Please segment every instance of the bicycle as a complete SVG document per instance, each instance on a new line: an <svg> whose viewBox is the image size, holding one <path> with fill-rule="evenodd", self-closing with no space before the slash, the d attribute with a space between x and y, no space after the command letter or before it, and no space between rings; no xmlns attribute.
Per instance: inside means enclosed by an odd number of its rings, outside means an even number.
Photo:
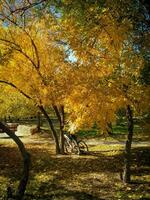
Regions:
<svg viewBox="0 0 150 200"><path fill-rule="evenodd" d="M68 154L78 154L76 155L86 154L87 151L88 153L88 147L86 143L82 140L78 140L76 136L75 135L67 134L65 132L64 137L64 142L65 152Z"/></svg>

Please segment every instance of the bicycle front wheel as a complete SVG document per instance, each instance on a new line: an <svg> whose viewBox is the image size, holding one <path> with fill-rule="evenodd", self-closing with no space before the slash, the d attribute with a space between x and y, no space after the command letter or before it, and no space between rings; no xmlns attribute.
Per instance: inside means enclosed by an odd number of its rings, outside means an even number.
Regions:
<svg viewBox="0 0 150 200"><path fill-rule="evenodd" d="M64 136L64 147L65 153L70 154L72 153L72 144L70 140L67 136Z"/></svg>
<svg viewBox="0 0 150 200"><path fill-rule="evenodd" d="M75 154L79 155L80 153L80 149L77 142L73 139L71 142L72 142L72 154Z"/></svg>

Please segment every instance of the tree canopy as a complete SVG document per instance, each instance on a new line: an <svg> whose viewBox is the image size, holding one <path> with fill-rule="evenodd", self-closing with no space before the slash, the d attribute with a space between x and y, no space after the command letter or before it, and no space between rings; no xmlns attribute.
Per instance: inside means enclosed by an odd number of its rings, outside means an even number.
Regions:
<svg viewBox="0 0 150 200"><path fill-rule="evenodd" d="M27 2L23 5L19 5L14 1L9 5L15 5L6 8L10 10L10 19L6 15L5 10L1 5L1 12L5 20L10 23L6 25L1 24L1 54L3 58L1 66L1 79L9 83L13 83L17 89L33 100L38 105L42 105L46 106L55 105L65 105L65 108L69 115L70 124L75 123L74 127L80 128L86 124L90 126L95 122L103 129L107 128L107 124L115 120L117 110L130 104L137 110L147 110L149 89L148 84L144 85L141 80L141 72L145 72L145 52L148 55L145 50L146 46L142 43L148 43L148 12L144 6L140 1L108 1L73 1L53 1ZM25 16L29 19L24 26L22 21L15 18L20 12L27 13ZM34 19L29 15L34 7L34 13L39 13ZM68 59L71 51L73 55L72 62ZM44 15L40 14L41 9L44 10ZM141 101L144 93L145 100ZM42 7L47 3L45 9ZM9 55L9 59L5 58Z"/></svg>

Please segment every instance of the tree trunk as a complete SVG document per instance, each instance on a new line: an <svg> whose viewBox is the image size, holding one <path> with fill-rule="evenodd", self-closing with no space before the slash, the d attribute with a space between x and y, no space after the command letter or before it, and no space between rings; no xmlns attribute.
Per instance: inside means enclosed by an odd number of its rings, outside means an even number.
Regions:
<svg viewBox="0 0 150 200"><path fill-rule="evenodd" d="M53 107L55 111L57 117L59 121L60 129L60 148L61 154L62 154L66 153L64 151L64 129L63 131L64 127L64 108L62 105L60 109L62 110L59 111L57 106L55 104Z"/></svg>
<svg viewBox="0 0 150 200"><path fill-rule="evenodd" d="M124 168L123 175L122 179L123 177L123 182L126 183L130 183L131 181L131 168L130 170L131 164L131 148L133 133L133 116L132 111L130 105L127 105L126 113L128 124L128 134L126 143L125 148L125 153Z"/></svg>
<svg viewBox="0 0 150 200"><path fill-rule="evenodd" d="M65 118L64 107L62 104L61 109L61 136L60 140L61 146L63 153L65 152L64 149L64 130L65 122Z"/></svg>
<svg viewBox="0 0 150 200"><path fill-rule="evenodd" d="M4 123L7 123L7 119L5 115L4 119Z"/></svg>
<svg viewBox="0 0 150 200"><path fill-rule="evenodd" d="M40 112L37 112L37 127L39 133L41 129L41 117Z"/></svg>
<svg viewBox="0 0 150 200"><path fill-rule="evenodd" d="M17 190L15 199L18 200L22 200L24 195L25 189L26 191L26 186L28 181L29 173L30 160L30 156L28 152L26 150L24 145L21 140L20 140L18 136L17 137L13 131L12 131L2 123L0 121L0 127L3 131L4 132L10 137L12 138L17 145L21 153L23 159L24 165L22 179L21 179ZM10 196L11 194L11 188L9 186L8 190Z"/></svg>
<svg viewBox="0 0 150 200"><path fill-rule="evenodd" d="M57 135L57 134L53 125L52 121L46 111L43 107L44 106L38 106L39 108L46 118L49 124L50 128L51 129L53 138L55 142L56 148L56 154L60 154L61 153L59 145L59 141Z"/></svg>
<svg viewBox="0 0 150 200"><path fill-rule="evenodd" d="M107 131L108 135L113 135L112 123L110 122L109 121Z"/></svg>

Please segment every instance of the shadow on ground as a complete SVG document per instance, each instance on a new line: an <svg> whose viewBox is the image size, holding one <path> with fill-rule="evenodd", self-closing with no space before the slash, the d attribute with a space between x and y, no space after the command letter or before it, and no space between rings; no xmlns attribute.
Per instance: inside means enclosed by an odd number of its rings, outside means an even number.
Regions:
<svg viewBox="0 0 150 200"><path fill-rule="evenodd" d="M117 153L113 154L105 154L105 152L91 152L87 155L75 156L60 156L55 156L53 152L54 152L52 147L37 145L33 145L27 146L31 155L32 163L30 176L30 180L28 185L26 194L25 199L28 200L32 199L45 200L51 199L52 200L94 200L115 199L119 198L118 195L125 195L120 199L128 199L128 194L136 192L140 194L147 189L149 182L143 179L135 179L131 185L130 184L131 190L126 192L126 186L123 186L120 180L119 173L123 165L123 152L118 151ZM22 165L20 153L15 146L10 147L1 145L0 148L0 178L3 177L7 178L6 182L11 181L15 188L16 181L20 178L22 169ZM133 164L134 168L132 170L134 176L139 176L140 173L142 177L148 174L149 170L148 165L150 152L150 148L137 148L133 150ZM140 153L140 165L137 156L139 152L147 152L145 153Z"/></svg>

